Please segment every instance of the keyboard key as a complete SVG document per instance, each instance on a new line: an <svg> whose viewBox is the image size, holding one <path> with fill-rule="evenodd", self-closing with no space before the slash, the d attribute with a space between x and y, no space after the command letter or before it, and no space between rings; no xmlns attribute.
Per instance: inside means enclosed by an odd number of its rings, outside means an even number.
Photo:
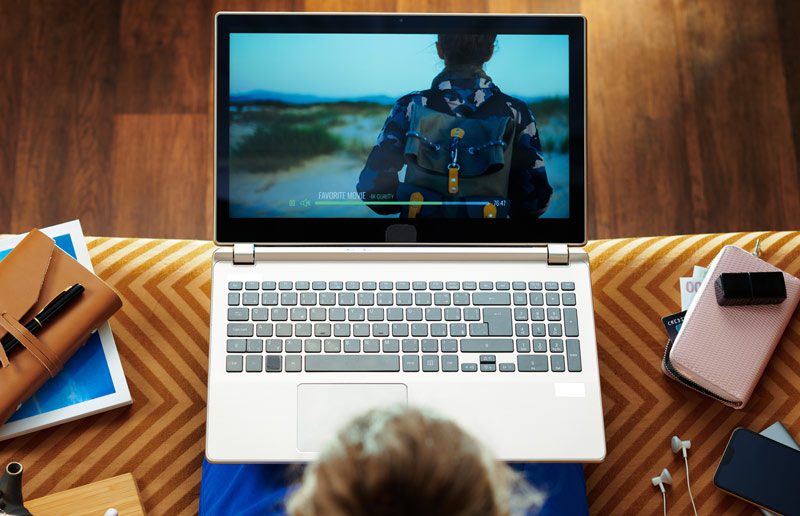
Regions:
<svg viewBox="0 0 800 516"><path fill-rule="evenodd" d="M339 306L355 306L355 294L352 292L342 292L338 294L338 302Z"/></svg>
<svg viewBox="0 0 800 516"><path fill-rule="evenodd" d="M278 284L278 288L283 291L290 290L293 288L293 283L290 281L280 281Z"/></svg>
<svg viewBox="0 0 800 516"><path fill-rule="evenodd" d="M261 337L273 337L273 323L257 323L256 326L256 336Z"/></svg>
<svg viewBox="0 0 800 516"><path fill-rule="evenodd" d="M433 291L439 291L443 290L444 286L443 282L439 281L433 281L429 283L429 289Z"/></svg>
<svg viewBox="0 0 800 516"><path fill-rule="evenodd" d="M446 308L444 311L444 320L449 321L461 321L461 308Z"/></svg>
<svg viewBox="0 0 800 516"><path fill-rule="evenodd" d="M336 304L336 294L332 292L321 292L318 297L320 306L332 306Z"/></svg>
<svg viewBox="0 0 800 516"><path fill-rule="evenodd" d="M477 283L472 281L467 281L462 284L464 290L471 291L473 291L477 289Z"/></svg>
<svg viewBox="0 0 800 516"><path fill-rule="evenodd" d="M291 323L279 323L275 325L275 335L278 337L291 337L293 329Z"/></svg>
<svg viewBox="0 0 800 516"><path fill-rule="evenodd" d="M357 308L347 308L347 320L353 322L359 322L364 321L366 316L366 312L364 308Z"/></svg>
<svg viewBox="0 0 800 516"><path fill-rule="evenodd" d="M482 363L495 363L496 361L496 356L492 354L481 354L479 358L479 362Z"/></svg>
<svg viewBox="0 0 800 516"><path fill-rule="evenodd" d="M367 309L366 315L367 321L384 321L385 311L383 308L372 307Z"/></svg>
<svg viewBox="0 0 800 516"><path fill-rule="evenodd" d="M270 356L267 356L265 362L265 371L269 373L270 372L280 372L282 369L282 356L278 355L274 355Z"/></svg>
<svg viewBox="0 0 800 516"><path fill-rule="evenodd" d="M304 339L304 349L306 353L320 353L321 349L322 343L320 339Z"/></svg>
<svg viewBox="0 0 800 516"><path fill-rule="evenodd" d="M578 337L579 335L577 312L577 308L564 308L564 332L567 337Z"/></svg>
<svg viewBox="0 0 800 516"><path fill-rule="evenodd" d="M561 289L565 291L573 291L575 290L575 286L574 282L562 282L561 285Z"/></svg>
<svg viewBox="0 0 800 516"><path fill-rule="evenodd" d="M470 304L470 294L466 292L457 292L453 294L452 299L453 304L457 306L466 306Z"/></svg>
<svg viewBox="0 0 800 516"><path fill-rule="evenodd" d="M546 336L546 328L545 324L541 323L531 323L531 335L535 337L542 337Z"/></svg>
<svg viewBox="0 0 800 516"><path fill-rule="evenodd" d="M442 321L442 308L426 308L424 311L424 317L426 321L433 322Z"/></svg>
<svg viewBox="0 0 800 516"><path fill-rule="evenodd" d="M402 351L405 353L415 353L419 352L419 340L417 339L408 338L402 340Z"/></svg>
<svg viewBox="0 0 800 516"><path fill-rule="evenodd" d="M545 355L519 355L517 358L517 365L520 372L548 372L548 357Z"/></svg>
<svg viewBox="0 0 800 516"><path fill-rule="evenodd" d="M458 355L442 355L442 372L456 372L459 370Z"/></svg>
<svg viewBox="0 0 800 516"><path fill-rule="evenodd" d="M423 372L439 372L439 359L438 355L422 355L422 368Z"/></svg>
<svg viewBox="0 0 800 516"><path fill-rule="evenodd" d="M491 290L495 287L493 287L493 282L489 281L482 281L480 282L479 283L479 289L482 290Z"/></svg>
<svg viewBox="0 0 800 516"><path fill-rule="evenodd" d="M545 290L550 291L556 291L560 288L558 282L545 282Z"/></svg>
<svg viewBox="0 0 800 516"><path fill-rule="evenodd" d="M413 281L412 286L413 290L418 291L425 290L427 287L427 283L424 281Z"/></svg>
<svg viewBox="0 0 800 516"><path fill-rule="evenodd" d="M261 353L263 349L263 343L262 339L247 339L246 342L247 353Z"/></svg>
<svg viewBox="0 0 800 516"><path fill-rule="evenodd" d="M571 292L566 292L562 294L562 304L565 306L575 306L576 304L576 298L575 293Z"/></svg>
<svg viewBox="0 0 800 516"><path fill-rule="evenodd" d="M272 321L288 321L288 309L281 307L279 308L272 308L270 312L270 316Z"/></svg>
<svg viewBox="0 0 800 516"><path fill-rule="evenodd" d="M243 370L244 357L241 355L227 355L226 358L226 372L242 372Z"/></svg>
<svg viewBox="0 0 800 516"><path fill-rule="evenodd" d="M295 289L300 291L304 291L309 290L311 284L307 281L297 281L295 284Z"/></svg>
<svg viewBox="0 0 800 516"><path fill-rule="evenodd" d="M323 339L323 348L326 353L337 353L341 352L341 339Z"/></svg>
<svg viewBox="0 0 800 516"><path fill-rule="evenodd" d="M315 306L317 303L317 294L314 292L303 292L300 296L300 306Z"/></svg>
<svg viewBox="0 0 800 516"><path fill-rule="evenodd" d="M452 323L449 325L450 333L450 337L463 337L467 335L467 325L464 323ZM488 330L484 332L484 333L488 333Z"/></svg>
<svg viewBox="0 0 800 516"><path fill-rule="evenodd" d="M361 343L360 339L344 339L344 353L359 353L361 350Z"/></svg>
<svg viewBox="0 0 800 516"><path fill-rule="evenodd" d="M477 364L473 363L465 363L461 365L461 371L464 372L476 372L478 369Z"/></svg>
<svg viewBox="0 0 800 516"><path fill-rule="evenodd" d="M372 306L375 302L375 295L370 292L360 292L357 297L357 302L359 306Z"/></svg>
<svg viewBox="0 0 800 516"><path fill-rule="evenodd" d="M382 291L389 291L393 289L393 282L389 281L383 281L379 282L379 289Z"/></svg>
<svg viewBox="0 0 800 516"><path fill-rule="evenodd" d="M520 337L526 337L530 336L528 323L517 323L514 330L515 336Z"/></svg>
<svg viewBox="0 0 800 516"><path fill-rule="evenodd" d="M398 281L400 282L396 282L396 289L399 291L406 291L410 289L410 283L406 281Z"/></svg>
<svg viewBox="0 0 800 516"><path fill-rule="evenodd" d="M544 308L539 308L533 307L535 308L530 308L530 321L545 321L545 313Z"/></svg>
<svg viewBox="0 0 800 516"><path fill-rule="evenodd" d="M512 283L512 289L516 291L523 290L525 290L526 287L525 282L519 281L515 281L513 282Z"/></svg>
<svg viewBox="0 0 800 516"><path fill-rule="evenodd" d="M246 372L261 372L263 367L263 359L262 355L247 355L245 358L245 368Z"/></svg>
<svg viewBox="0 0 800 516"><path fill-rule="evenodd" d="M516 307L518 308L514 308L514 320L517 321L527 321L528 319L528 309L520 307Z"/></svg>
<svg viewBox="0 0 800 516"><path fill-rule="evenodd" d="M226 345L226 349L228 353L242 353L246 352L246 339L227 339Z"/></svg>
<svg viewBox="0 0 800 516"><path fill-rule="evenodd" d="M506 291L510 289L510 283L506 281L498 281L496 284L496 289L498 290L502 290Z"/></svg>
<svg viewBox="0 0 800 516"><path fill-rule="evenodd" d="M356 281L346 281L345 286L346 290L351 291L356 291L360 289L360 282Z"/></svg>
<svg viewBox="0 0 800 516"><path fill-rule="evenodd" d="M529 295L529 304L533 306L542 306L544 303L544 295L540 292L531 292Z"/></svg>
<svg viewBox="0 0 800 516"><path fill-rule="evenodd" d="M392 326L392 336L397 337L407 337L409 334L409 328L408 324L404 323L393 323Z"/></svg>
<svg viewBox="0 0 800 516"><path fill-rule="evenodd" d="M505 352L514 352L514 344L512 339L508 338L493 339L489 338L465 338L460 340L461 352L476 353L484 353L488 352L492 353Z"/></svg>
<svg viewBox="0 0 800 516"><path fill-rule="evenodd" d="M296 292L283 292L280 296L281 305L286 306L295 306L298 302L298 296Z"/></svg>
<svg viewBox="0 0 800 516"><path fill-rule="evenodd" d="M260 297L257 292L244 292L242 295L242 304L246 306L257 306L259 303Z"/></svg>
<svg viewBox="0 0 800 516"><path fill-rule="evenodd" d="M386 319L389 321L402 321L404 316L404 312L402 308L396 307L391 307L386 310Z"/></svg>
<svg viewBox="0 0 800 516"><path fill-rule="evenodd" d="M349 323L334 323L333 333L335 337L349 337L351 333L351 327Z"/></svg>
<svg viewBox="0 0 800 516"><path fill-rule="evenodd" d="M428 336L428 325L425 323L415 323L411 325L411 335L415 337L424 337Z"/></svg>
<svg viewBox="0 0 800 516"><path fill-rule="evenodd" d="M344 286L342 281L332 281L328 283L328 288L333 291L337 291L342 290Z"/></svg>
<svg viewBox="0 0 800 516"><path fill-rule="evenodd" d="M563 355L550 355L550 367L553 372L565 372L565 360Z"/></svg>
<svg viewBox="0 0 800 516"><path fill-rule="evenodd" d="M434 304L437 306L449 306L451 303L451 294L448 292L438 292L434 294Z"/></svg>
<svg viewBox="0 0 800 516"><path fill-rule="evenodd" d="M312 307L309 311L309 319L312 321L325 321L327 316L327 310L322 307Z"/></svg>
<svg viewBox="0 0 800 516"><path fill-rule="evenodd" d="M555 292L548 292L545 297L546 301L547 306L558 306L560 302L559 294Z"/></svg>
<svg viewBox="0 0 800 516"><path fill-rule="evenodd" d="M328 284L324 281L313 281L312 284L312 289L316 291L321 291L326 289Z"/></svg>
<svg viewBox="0 0 800 516"><path fill-rule="evenodd" d="M265 307L255 307L251 309L251 317L253 321L268 321L269 309Z"/></svg>
<svg viewBox="0 0 800 516"><path fill-rule="evenodd" d="M564 353L564 343L563 339L559 338L554 338L549 340L550 350L551 353Z"/></svg>
<svg viewBox="0 0 800 516"><path fill-rule="evenodd" d="M517 353L529 353L531 350L531 344L530 339L524 338L520 338L516 340Z"/></svg>
<svg viewBox="0 0 800 516"><path fill-rule="evenodd" d="M528 289L534 291L541 291L543 287L542 288L542 283L537 281L533 281L528 283Z"/></svg>
<svg viewBox="0 0 800 516"><path fill-rule="evenodd" d="M421 348L423 353L438 353L438 339L421 339Z"/></svg>
<svg viewBox="0 0 800 516"><path fill-rule="evenodd" d="M470 336L474 337L489 336L488 329L488 325L483 323L470 323L469 326L469 332Z"/></svg>
<svg viewBox="0 0 800 516"><path fill-rule="evenodd" d="M240 281L231 281L229 282L228 283L228 289L231 290L242 290L244 284Z"/></svg>
<svg viewBox="0 0 800 516"><path fill-rule="evenodd" d="M482 363L481 362L480 367L481 372L495 372L496 370L496 364L494 363Z"/></svg>
<svg viewBox="0 0 800 516"><path fill-rule="evenodd" d="M415 301L416 306L430 306L432 303L432 297L431 293L427 292L419 292L414 295Z"/></svg>
<svg viewBox="0 0 800 516"><path fill-rule="evenodd" d="M430 333L431 337L447 337L447 325L442 323L434 323L430 325ZM458 336L464 336L463 334Z"/></svg>
<svg viewBox="0 0 800 516"><path fill-rule="evenodd" d="M562 335L562 325L559 323L550 323L546 326L548 326L548 336L553 337L561 337Z"/></svg>
<svg viewBox="0 0 800 516"><path fill-rule="evenodd" d="M300 353L302 350L302 339L286 339L284 345L285 343L285 349L286 353ZM288 368L288 363L287 366Z"/></svg>
<svg viewBox="0 0 800 516"><path fill-rule="evenodd" d="M423 313L422 309L417 307L407 308L405 311L405 315L406 321L412 322L417 321L421 321L423 318Z"/></svg>
<svg viewBox="0 0 800 516"><path fill-rule="evenodd" d="M389 337L389 324L384 323L372 324L372 335L375 337Z"/></svg>
<svg viewBox="0 0 800 516"><path fill-rule="evenodd" d="M455 291L460 289L460 282L456 281L447 281L445 286L447 290L451 291Z"/></svg>
<svg viewBox="0 0 800 516"><path fill-rule="evenodd" d="M300 372L302 369L302 357L297 355L293 356L287 356L285 362L285 368L286 372Z"/></svg>
<svg viewBox="0 0 800 516"><path fill-rule="evenodd" d="M291 308L290 313L290 321L303 321L307 320L308 314L306 308L294 307L296 308Z"/></svg>
<svg viewBox="0 0 800 516"><path fill-rule="evenodd" d="M370 337L370 325L365 323L357 323L353 325L353 337Z"/></svg>
<svg viewBox="0 0 800 516"><path fill-rule="evenodd" d="M417 372L420 370L419 361L419 355L402 355L403 363L403 372Z"/></svg>
<svg viewBox="0 0 800 516"><path fill-rule="evenodd" d="M380 339L363 339L363 351L366 353L376 353L380 352Z"/></svg>
<svg viewBox="0 0 800 516"><path fill-rule="evenodd" d="M249 308L241 307L235 308L228 308L227 314L228 320L233 322L238 321L248 321L250 316L249 312L250 312Z"/></svg>
<svg viewBox="0 0 800 516"><path fill-rule="evenodd" d="M254 334L254 325L250 323L231 323L227 325L227 337L252 337Z"/></svg>
<svg viewBox="0 0 800 516"><path fill-rule="evenodd" d="M580 372L582 369L580 349L580 343L578 339L566 339L567 360L568 370L571 372Z"/></svg>
<svg viewBox="0 0 800 516"><path fill-rule="evenodd" d="M330 337L332 332L332 328L330 323L315 323L314 326L314 337Z"/></svg>
<svg viewBox="0 0 800 516"><path fill-rule="evenodd" d="M240 294L235 292L230 292L232 293L228 293L228 305L231 306L238 306L240 303Z"/></svg>
<svg viewBox="0 0 800 516"><path fill-rule="evenodd" d="M478 292L473 294L472 295L472 304L478 306L507 306L511 304L511 298L509 293L503 292Z"/></svg>
<svg viewBox="0 0 800 516"><path fill-rule="evenodd" d="M259 282L255 281L246 281L244 285L246 290L251 291L260 289L259 288Z"/></svg>
<svg viewBox="0 0 800 516"><path fill-rule="evenodd" d="M523 306L527 305L528 300L528 296L523 292L514 292L513 295L513 302L515 306Z"/></svg>
<svg viewBox="0 0 800 516"><path fill-rule="evenodd" d="M463 308L463 315L464 321L476 321L480 320L480 309L473 307Z"/></svg>
<svg viewBox="0 0 800 516"><path fill-rule="evenodd" d="M455 339L441 339L441 351L444 353L456 353L458 350L458 341Z"/></svg>
<svg viewBox="0 0 800 516"><path fill-rule="evenodd" d="M312 334L312 325L309 323L299 323L295 325L295 336L300 337L310 337Z"/></svg>
<svg viewBox="0 0 800 516"><path fill-rule="evenodd" d="M340 322L345 321L346 317L346 312L345 308L336 307L334 308L330 308L328 312L328 317L330 321L336 322Z"/></svg>
<svg viewBox="0 0 800 516"><path fill-rule="evenodd" d="M539 338L537 339L533 339L533 351L536 353L543 353L547 351L547 343L546 339L543 339Z"/></svg>
<svg viewBox="0 0 800 516"><path fill-rule="evenodd" d="M499 370L502 372L514 372L515 370L515 364L511 363L503 363L499 364Z"/></svg>
<svg viewBox="0 0 800 516"><path fill-rule="evenodd" d="M377 289L377 285L376 282L372 281L366 281L362 283L362 288L365 290L369 291L373 291Z"/></svg>
<svg viewBox="0 0 800 516"><path fill-rule="evenodd" d="M273 338L271 339L267 339L266 344L266 353L281 353L283 350L283 340L278 338Z"/></svg>
<svg viewBox="0 0 800 516"><path fill-rule="evenodd" d="M264 292L261 296L261 304L264 306L276 306L279 300L278 293L274 292Z"/></svg>
<svg viewBox="0 0 800 516"><path fill-rule="evenodd" d="M377 296L377 306L390 306L394 304L394 294L390 292L380 292Z"/></svg>
<svg viewBox="0 0 800 516"><path fill-rule="evenodd" d="M395 301L396 305L401 306L409 306L413 304L413 294L406 292L398 292L395 297Z"/></svg>
<svg viewBox="0 0 800 516"><path fill-rule="evenodd" d="M384 339L382 343L382 348L384 353L398 353L400 346L400 341L397 339Z"/></svg>
<svg viewBox="0 0 800 516"><path fill-rule="evenodd" d="M275 290L277 285L276 286L276 282L272 281L263 281L261 285L262 290Z"/></svg>
<svg viewBox="0 0 800 516"><path fill-rule="evenodd" d="M484 324L485 322L488 326L488 336L513 336L513 330L512 313L510 308L484 308L482 311Z"/></svg>

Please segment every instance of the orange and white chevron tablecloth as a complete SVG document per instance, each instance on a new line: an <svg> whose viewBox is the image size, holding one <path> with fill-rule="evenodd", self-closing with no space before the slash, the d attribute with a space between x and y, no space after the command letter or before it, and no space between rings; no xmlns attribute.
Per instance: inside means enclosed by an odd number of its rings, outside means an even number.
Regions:
<svg viewBox="0 0 800 516"><path fill-rule="evenodd" d="M689 455L693 490L702 514L756 514L754 509L715 490L712 475L731 430L739 425L759 430L778 419L800 437L800 315L796 314L746 410L736 411L699 395L666 378L659 369L666 338L659 318L679 310L678 277L691 275L693 264L707 265L723 245L734 244L751 250L760 237L765 260L795 275L800 275L800 232L769 232L603 240L587 244L591 259L608 453L605 462L585 466L589 501L592 514L660 514L662 498L648 480L666 466L676 479L668 498L672 514L687 514L690 509L682 460L670 451L669 439L674 432L694 443ZM210 268L213 243L194 241L105 238L87 238L96 272L119 291L125 306L111 321L134 402L131 406L0 443L0 461L19 460L25 465L25 495L33 498L129 472L136 478L148 514L196 514L204 443Z"/></svg>

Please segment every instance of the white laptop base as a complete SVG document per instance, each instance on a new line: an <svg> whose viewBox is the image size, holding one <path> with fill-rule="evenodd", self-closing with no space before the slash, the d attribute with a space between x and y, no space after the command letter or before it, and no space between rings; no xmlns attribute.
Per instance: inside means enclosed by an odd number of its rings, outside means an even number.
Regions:
<svg viewBox="0 0 800 516"><path fill-rule="evenodd" d="M547 248L327 248L257 248L254 264L234 264L234 251L228 247L215 252L213 270L206 454L210 461L237 463L312 461L343 424L369 408L400 404L427 408L449 417L490 448L497 458L509 461L601 461L606 453L588 258L584 250L569 248L569 265L548 265ZM449 321L442 319L438 324L463 324L470 329L465 336L397 335L398 342L428 339L428 349L401 346L397 352L371 349L366 342L374 336L350 338L351 347L304 348L298 341L326 340L325 335L295 338L298 324L317 324L307 319L279 323L293 335L279 337L270 312L287 300L287 312L302 316L304 307L277 287L280 280L305 287L284 292L333 292L343 308L391 308L376 303L377 294L410 292L426 317L452 307ZM456 291L490 304L475 306L488 318L483 309L508 308L514 313L513 335L485 337L489 351L476 350L483 343L478 321L453 320L468 306L454 304ZM394 370L383 372L314 372L323 364L338 366L350 360L361 360ZM230 314L250 313L260 307L259 317L231 323ZM350 304L346 282L358 283L356 298L364 304ZM393 330L405 331L384 318L390 333L376 340L393 339ZM269 324L269 334L256 335L258 319ZM238 304L229 304L230 285L237 286ZM425 282L425 288L404 290L404 282ZM253 325L253 348L246 346L249 325ZM459 342L457 349L445 349L445 339ZM264 282L276 282L274 290L263 290ZM415 319L394 322L413 326ZM256 362L272 366L255 370ZM265 347L257 351L256 340L261 340ZM343 334L330 340L347 341ZM436 324L423 318L420 324ZM452 295L433 297L449 291Z"/></svg>

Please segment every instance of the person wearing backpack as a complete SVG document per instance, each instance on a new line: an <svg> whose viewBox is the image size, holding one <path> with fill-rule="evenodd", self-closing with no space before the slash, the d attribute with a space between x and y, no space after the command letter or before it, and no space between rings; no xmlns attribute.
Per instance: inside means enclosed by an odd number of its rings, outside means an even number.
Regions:
<svg viewBox="0 0 800 516"><path fill-rule="evenodd" d="M399 214L401 218L465 217L470 218L537 218L547 210L553 190L548 181L536 121L526 103L502 92L482 68L492 56L497 35L481 34L439 34L436 46L439 57L444 60L445 69L434 78L430 89L407 94L396 101L360 174L357 190L372 210L381 215ZM402 182L399 173L405 164L406 171Z"/></svg>

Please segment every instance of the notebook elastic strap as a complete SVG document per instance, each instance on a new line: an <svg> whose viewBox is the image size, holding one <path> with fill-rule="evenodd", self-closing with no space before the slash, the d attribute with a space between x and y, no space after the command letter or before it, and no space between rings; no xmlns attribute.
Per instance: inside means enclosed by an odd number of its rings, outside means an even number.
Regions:
<svg viewBox="0 0 800 516"><path fill-rule="evenodd" d="M8 316L7 312L3 312L0 316L0 326L21 343L42 365L47 371L50 377L54 377L63 369L63 364L57 355L50 350L50 348L43 343L28 330L12 317ZM0 351L0 363L3 367L7 367L10 363L5 351Z"/></svg>

